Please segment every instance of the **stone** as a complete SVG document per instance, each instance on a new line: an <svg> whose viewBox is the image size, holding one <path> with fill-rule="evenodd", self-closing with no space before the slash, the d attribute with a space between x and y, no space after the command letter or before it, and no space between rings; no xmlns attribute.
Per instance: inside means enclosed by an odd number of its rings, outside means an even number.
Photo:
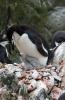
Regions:
<svg viewBox="0 0 65 100"><path fill-rule="evenodd" d="M30 98L29 100L45 100L46 98L46 93L48 89L47 88L46 84L44 82L40 81L38 81L37 84L37 89L34 90L36 91L33 91L29 94Z"/></svg>
<svg viewBox="0 0 65 100"><path fill-rule="evenodd" d="M65 7L55 7L52 13L52 10L50 13L49 11L48 20L46 24L46 25L51 32L54 32L59 30L63 30L64 29L65 31Z"/></svg>
<svg viewBox="0 0 65 100"><path fill-rule="evenodd" d="M58 100L59 96L61 95L62 91L61 89L55 86L52 91L51 94L51 100Z"/></svg>

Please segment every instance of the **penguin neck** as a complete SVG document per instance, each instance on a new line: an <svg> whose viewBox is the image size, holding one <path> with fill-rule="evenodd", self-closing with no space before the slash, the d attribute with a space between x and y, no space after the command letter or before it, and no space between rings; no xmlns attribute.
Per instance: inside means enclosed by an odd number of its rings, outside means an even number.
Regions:
<svg viewBox="0 0 65 100"><path fill-rule="evenodd" d="M53 62L54 52L55 51L49 50L48 53L48 57L47 64L49 64Z"/></svg>

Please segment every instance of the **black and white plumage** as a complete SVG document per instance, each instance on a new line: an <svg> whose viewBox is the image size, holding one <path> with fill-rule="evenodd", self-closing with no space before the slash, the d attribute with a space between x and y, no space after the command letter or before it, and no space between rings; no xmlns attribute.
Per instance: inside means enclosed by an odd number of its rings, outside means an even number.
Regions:
<svg viewBox="0 0 65 100"><path fill-rule="evenodd" d="M51 47L53 48L60 45L62 42L65 42L65 31L57 31L59 32L55 32L52 39Z"/></svg>
<svg viewBox="0 0 65 100"><path fill-rule="evenodd" d="M49 50L48 46L44 38L37 32L33 29L25 25L15 25L11 26L11 27L7 29L7 36L9 41L11 42L13 38L14 45L15 44L18 49L21 55L23 52L23 54L28 55L34 57L38 59L40 63L41 64L45 66L47 62L48 58Z"/></svg>
<svg viewBox="0 0 65 100"><path fill-rule="evenodd" d="M10 59L8 57L8 52L6 47L5 46L9 43L6 41L4 42L0 42L0 62L5 63L12 63Z"/></svg>
<svg viewBox="0 0 65 100"><path fill-rule="evenodd" d="M60 44L56 49L54 53L54 56L53 63L59 65L59 62L65 59L65 42L64 42Z"/></svg>

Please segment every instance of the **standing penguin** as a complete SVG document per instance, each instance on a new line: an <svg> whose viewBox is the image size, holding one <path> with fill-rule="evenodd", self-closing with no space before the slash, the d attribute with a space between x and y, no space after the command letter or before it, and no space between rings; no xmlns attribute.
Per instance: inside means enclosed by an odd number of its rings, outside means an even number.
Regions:
<svg viewBox="0 0 65 100"><path fill-rule="evenodd" d="M49 52L49 48L44 38L37 32L33 29L25 25L14 25L10 27L7 29L7 37L10 43L12 43L12 39L13 41L20 53L22 56L22 54L34 57L38 59L41 65L45 66L47 64Z"/></svg>
<svg viewBox="0 0 65 100"><path fill-rule="evenodd" d="M52 39L51 48L53 48L57 46L59 46L59 44L62 44L60 43L65 42L65 31L59 31L55 32Z"/></svg>

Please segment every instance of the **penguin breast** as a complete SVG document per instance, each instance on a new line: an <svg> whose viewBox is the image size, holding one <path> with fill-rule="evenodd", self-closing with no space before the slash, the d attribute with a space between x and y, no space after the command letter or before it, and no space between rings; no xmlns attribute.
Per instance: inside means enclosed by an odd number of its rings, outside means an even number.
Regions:
<svg viewBox="0 0 65 100"><path fill-rule="evenodd" d="M14 42L20 53L25 53L23 54L35 57L37 56L37 57L41 55L38 51L35 44L30 40L27 33L22 34L21 36L18 34L14 32L13 37Z"/></svg>

